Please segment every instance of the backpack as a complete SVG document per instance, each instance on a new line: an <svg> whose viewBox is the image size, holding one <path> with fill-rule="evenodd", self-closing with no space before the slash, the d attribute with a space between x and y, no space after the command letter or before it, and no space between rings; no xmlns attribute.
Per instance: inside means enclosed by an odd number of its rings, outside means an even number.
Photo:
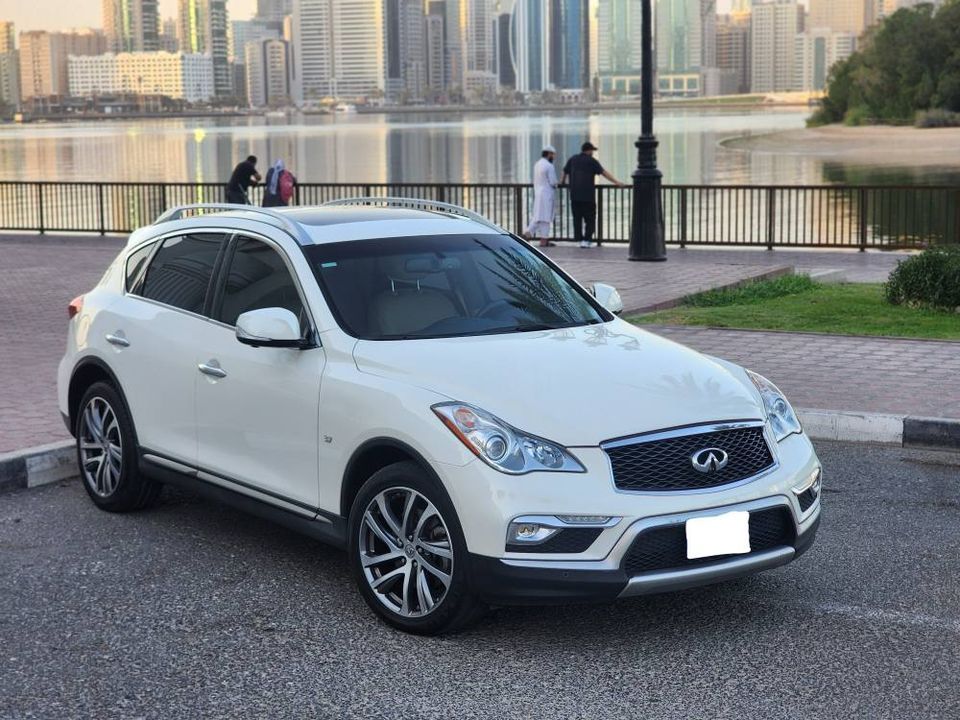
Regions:
<svg viewBox="0 0 960 720"><path fill-rule="evenodd" d="M281 173L278 184L278 193L281 200L284 204L288 204L294 194L294 184L295 186L294 176L288 170L283 170Z"/></svg>

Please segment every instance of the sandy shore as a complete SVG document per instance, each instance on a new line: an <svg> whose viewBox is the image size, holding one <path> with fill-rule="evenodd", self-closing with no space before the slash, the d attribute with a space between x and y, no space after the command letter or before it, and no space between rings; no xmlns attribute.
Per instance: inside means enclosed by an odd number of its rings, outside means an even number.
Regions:
<svg viewBox="0 0 960 720"><path fill-rule="evenodd" d="M757 136L736 138L724 141L724 147L747 151L752 153L812 157L854 165L869 165L930 166L960 168L960 128L920 129L909 127L859 127L827 126L823 127L788 131Z"/></svg>

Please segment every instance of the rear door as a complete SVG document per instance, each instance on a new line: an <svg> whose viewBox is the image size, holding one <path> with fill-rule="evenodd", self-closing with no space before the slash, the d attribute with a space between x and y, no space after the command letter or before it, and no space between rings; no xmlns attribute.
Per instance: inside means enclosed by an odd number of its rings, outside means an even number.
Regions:
<svg viewBox="0 0 960 720"><path fill-rule="evenodd" d="M291 509L315 511L319 503L318 468L318 423L321 377L326 356L320 347L305 350L247 346L236 339L235 326L238 315L251 310L272 307L286 308L299 317L304 335L312 332L312 322L295 272L281 245L265 238L238 235L227 254L212 315L216 323L199 348L199 362L219 370L220 377L202 373L197 388L199 467L213 476L207 479L244 487L286 502Z"/></svg>
<svg viewBox="0 0 960 720"><path fill-rule="evenodd" d="M98 320L110 355L108 361L120 381L137 429L139 445L147 452L190 465L196 464L196 431L195 398L197 379L197 353L202 339L214 326L204 315L212 299L212 278L219 258L226 246L227 234L218 232L200 232L169 236L131 254L127 264L127 291L120 301L112 304Z"/></svg>

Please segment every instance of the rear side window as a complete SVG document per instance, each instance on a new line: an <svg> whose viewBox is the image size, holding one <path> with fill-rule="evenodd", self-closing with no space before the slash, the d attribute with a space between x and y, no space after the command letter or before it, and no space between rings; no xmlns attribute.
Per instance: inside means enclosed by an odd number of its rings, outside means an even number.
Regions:
<svg viewBox="0 0 960 720"><path fill-rule="evenodd" d="M277 307L291 310L300 320L303 327L306 315L295 283L286 264L280 254L270 246L260 241L242 237L237 240L236 248L228 267L221 307L216 319L233 327L239 315L252 310Z"/></svg>
<svg viewBox="0 0 960 720"><path fill-rule="evenodd" d="M145 298L198 314L202 313L216 260L224 239L223 234L206 233L171 237L166 239L154 255L137 293Z"/></svg>
<svg viewBox="0 0 960 720"><path fill-rule="evenodd" d="M150 243L130 254L126 262L126 288L128 292L134 293L138 293L138 288L143 278L147 260L156 246L156 243Z"/></svg>

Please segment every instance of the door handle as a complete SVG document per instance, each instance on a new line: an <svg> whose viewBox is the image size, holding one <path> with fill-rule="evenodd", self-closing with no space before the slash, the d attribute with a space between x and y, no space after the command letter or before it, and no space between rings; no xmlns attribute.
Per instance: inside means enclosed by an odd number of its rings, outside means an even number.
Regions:
<svg viewBox="0 0 960 720"><path fill-rule="evenodd" d="M119 334L107 334L105 337L108 343L121 347L130 347L130 342L123 335L118 333Z"/></svg>
<svg viewBox="0 0 960 720"><path fill-rule="evenodd" d="M218 365L215 360L212 360L208 363L201 363L197 366L200 372L206 375L217 378L223 378L227 377L227 372Z"/></svg>

